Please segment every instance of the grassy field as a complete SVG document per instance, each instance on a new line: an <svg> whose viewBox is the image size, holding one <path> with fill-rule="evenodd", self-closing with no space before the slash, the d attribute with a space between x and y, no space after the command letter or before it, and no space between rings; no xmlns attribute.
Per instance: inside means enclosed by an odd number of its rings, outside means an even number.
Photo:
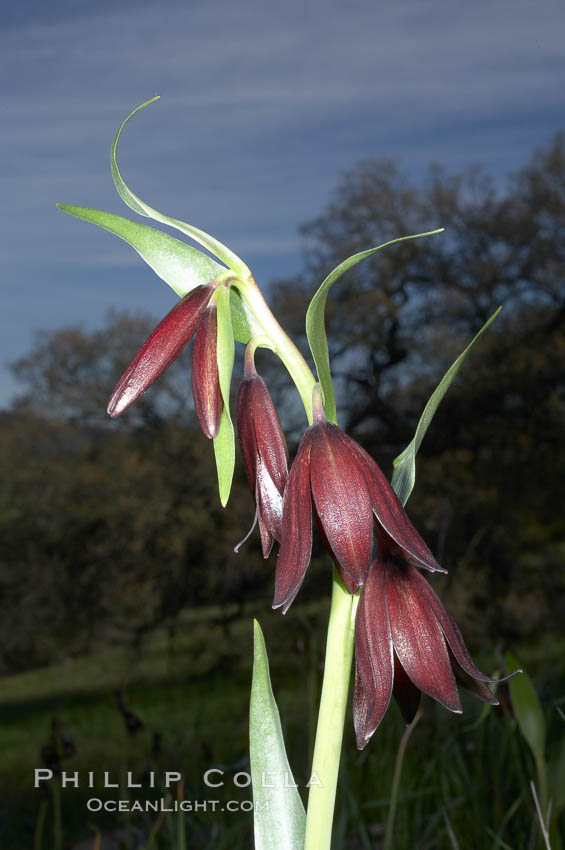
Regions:
<svg viewBox="0 0 565 850"><path fill-rule="evenodd" d="M247 801L252 790L234 786L233 775L247 769L247 733L251 648L252 609L222 624L218 611L208 609L184 616L175 634L154 631L136 649L117 647L59 665L2 679L0 704L1 788L0 847L4 850L59 850L96 833L138 829L147 846L169 850L252 847L251 815L246 812L193 812L183 817L173 813L143 815L88 812L88 798L139 799L167 796L163 786L165 770L183 773L185 800ZM436 848L510 848L518 850L541 847L528 782L536 774L532 757L511 716L464 697L464 717L453 716L426 699L423 719L414 732L406 757L395 841L397 850ZM326 605L295 608L284 618L263 608L260 613L271 661L272 677L294 773L301 787L307 780L323 651ZM394 706L367 749L358 754L348 720L337 813L335 847L369 850L380 846L398 743L404 727ZM564 724L553 705L565 691L563 645L518 648L517 653L536 680L549 721L548 750L556 751L563 738ZM63 771L80 773L81 787L62 789L60 799L61 826L59 831L53 797L42 797L34 788L34 769L43 767L42 749L49 740L54 717L64 736L71 737L76 751L62 762ZM115 692L144 725L134 734L128 732ZM210 790L202 776L209 767L224 770L225 787ZM103 789L104 772L122 787L117 790ZM487 671L499 666L495 657L478 659ZM128 775L145 786L141 789L126 789ZM94 788L86 787L88 771L94 772ZM148 788L151 773L155 775L154 788ZM38 830L38 816L45 820Z"/></svg>

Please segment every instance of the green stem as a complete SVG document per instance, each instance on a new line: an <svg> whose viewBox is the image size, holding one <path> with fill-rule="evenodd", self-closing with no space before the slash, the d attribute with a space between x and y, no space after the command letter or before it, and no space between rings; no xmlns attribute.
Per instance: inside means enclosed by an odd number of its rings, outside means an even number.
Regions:
<svg viewBox="0 0 565 850"><path fill-rule="evenodd" d="M153 824L149 832L147 844L143 848L143 850L152 850L159 831L165 819L165 812L163 808L160 812L156 820ZM167 808L171 801L170 795L165 796L165 804Z"/></svg>
<svg viewBox="0 0 565 850"><path fill-rule="evenodd" d="M549 830L549 821L548 817L549 807L549 797L547 777L547 772L544 758L542 757L535 757L536 770L537 774L539 791L539 802L544 822L544 823Z"/></svg>
<svg viewBox="0 0 565 850"><path fill-rule="evenodd" d="M180 806L181 801L184 800L184 782L182 781L178 783L177 790L177 800L179 804L179 807L177 823L177 850L186 850L186 842L185 823L184 814Z"/></svg>
<svg viewBox="0 0 565 850"><path fill-rule="evenodd" d="M33 846L34 850L41 850L43 843L43 835L45 822L48 806L48 800L41 800L40 804L34 832L34 839Z"/></svg>
<svg viewBox="0 0 565 850"><path fill-rule="evenodd" d="M328 628L325 665L312 770L313 782L310 787L308 804L304 850L329 850L331 843L332 826L339 766L353 655L355 618L359 597L350 595L345 589L337 571L334 566L331 607Z"/></svg>
<svg viewBox="0 0 565 850"><path fill-rule="evenodd" d="M383 846L383 850L391 850L393 838L394 825L398 801L401 777L404 758L409 739L412 733L422 716L422 711L418 710L413 720L406 728L403 734L398 748L393 777L390 802L385 832L385 837Z"/></svg>
<svg viewBox="0 0 565 850"><path fill-rule="evenodd" d="M270 341L272 350L281 359L297 388L307 414L309 424L312 424L312 390L316 380L306 361L296 346L282 328L268 306L262 293L251 274L243 278L238 278L234 283L249 306L266 337Z"/></svg>

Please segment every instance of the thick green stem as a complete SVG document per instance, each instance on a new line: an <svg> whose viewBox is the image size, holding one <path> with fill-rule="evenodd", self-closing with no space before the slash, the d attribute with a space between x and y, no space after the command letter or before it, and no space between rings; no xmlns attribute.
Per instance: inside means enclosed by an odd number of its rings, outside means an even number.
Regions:
<svg viewBox="0 0 565 850"><path fill-rule="evenodd" d="M332 826L339 766L353 655L355 618L359 597L350 595L345 589L334 566L331 607L328 628L325 665L312 770L312 782L309 793L304 850L329 850L331 843Z"/></svg>
<svg viewBox="0 0 565 850"><path fill-rule="evenodd" d="M296 346L282 328L271 311L254 279L251 274L245 278L240 278L234 283L247 303L264 332L266 338L270 341L272 350L281 360L288 371L300 394L310 425L312 421L312 390L316 380L306 361Z"/></svg>

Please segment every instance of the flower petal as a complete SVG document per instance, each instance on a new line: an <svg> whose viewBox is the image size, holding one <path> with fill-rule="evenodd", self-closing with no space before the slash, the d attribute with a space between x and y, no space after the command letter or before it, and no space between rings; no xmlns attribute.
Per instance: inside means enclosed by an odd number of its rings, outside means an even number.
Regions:
<svg viewBox="0 0 565 850"><path fill-rule="evenodd" d="M347 592L353 595L357 593L364 581L360 584L357 576L353 576L346 572L340 564L338 558L334 552L325 532L323 525L314 505L314 516L318 530L323 543L332 558L338 567L339 573Z"/></svg>
<svg viewBox="0 0 565 850"><path fill-rule="evenodd" d="M447 572L437 562L429 549L412 523L385 475L368 453L355 441L351 441L352 447L356 454L361 469L364 475L371 498L372 509L378 522L384 530L401 548L413 561L416 566L422 567L434 572Z"/></svg>
<svg viewBox="0 0 565 850"><path fill-rule="evenodd" d="M211 439L217 437L222 410L222 397L219 383L217 355L217 308L213 302L205 310L201 316L197 326L192 363L192 389L196 413L202 430L205 436Z"/></svg>
<svg viewBox="0 0 565 850"><path fill-rule="evenodd" d="M270 477L282 496L288 477L288 453L286 442L274 404L263 379L258 375L249 379L249 393L248 402L253 423L258 453L261 457Z"/></svg>
<svg viewBox="0 0 565 850"><path fill-rule="evenodd" d="M455 621L447 611L438 596L428 582L421 574L417 573L413 580L423 601L430 607L441 627L450 649L462 670L470 677L482 682L494 682L499 681L483 674L475 665L464 642L461 632Z"/></svg>
<svg viewBox="0 0 565 850"><path fill-rule="evenodd" d="M311 481L313 498L317 514L330 550L341 570L349 575L350 581L343 580L350 592L356 592L364 583L372 560L373 524L371 504L365 480L355 456L350 449L351 439L332 423L321 422L312 427Z"/></svg>
<svg viewBox="0 0 565 850"><path fill-rule="evenodd" d="M288 479L288 457L285 439L270 395L263 380L253 371L251 375L243 379L238 392L237 409L238 436L248 479L254 493L259 512L258 516L264 557L272 549L273 538L280 542L282 535L282 509L284 488Z"/></svg>
<svg viewBox="0 0 565 850"><path fill-rule="evenodd" d="M258 454L256 464L256 498L259 511L259 520L266 528L271 536L280 542L282 538L282 527L283 497L272 480L260 454Z"/></svg>
<svg viewBox="0 0 565 850"><path fill-rule="evenodd" d="M394 649L402 666L416 688L434 698L450 710L458 713L462 710L443 632L433 612L429 607L427 597L421 593L420 575L414 567L408 564L404 566L388 565L386 573L386 594Z"/></svg>
<svg viewBox="0 0 565 850"><path fill-rule="evenodd" d="M458 684L465 688L481 700L492 705L498 705L500 700L493 694L487 686L484 681L480 681L463 669L449 647L448 647L453 670Z"/></svg>
<svg viewBox="0 0 565 850"><path fill-rule="evenodd" d="M358 748L362 749L374 733L388 708L393 688L393 645L385 590L386 568L381 562L377 561L371 565L358 607L355 630L356 683L353 702L354 720Z"/></svg>
<svg viewBox="0 0 565 850"><path fill-rule="evenodd" d="M355 669L353 699L353 717L357 746L358 750L363 750L372 736L368 720L369 708L363 684L357 663L355 663Z"/></svg>
<svg viewBox="0 0 565 850"><path fill-rule="evenodd" d="M311 428L305 432L290 471L283 502L282 539L276 567L275 586L273 608L282 607L285 614L294 599L302 583L310 561L312 546L312 507L310 478Z"/></svg>
<svg viewBox="0 0 565 850"><path fill-rule="evenodd" d="M252 492L255 493L256 471L256 464L257 450L253 420L250 414L250 379L243 379L240 384L238 391L236 410L236 416L238 436L246 473Z"/></svg>
<svg viewBox="0 0 565 850"><path fill-rule="evenodd" d="M268 558L271 552L274 542L274 538L269 531L266 525L263 521L259 512L258 515L258 522L262 549L262 553L265 560Z"/></svg>
<svg viewBox="0 0 565 850"><path fill-rule="evenodd" d="M180 354L193 335L201 315L207 305L214 290L211 285L202 285L192 290L178 302L153 331L116 385L108 402L107 413L114 418L118 416L137 400Z"/></svg>

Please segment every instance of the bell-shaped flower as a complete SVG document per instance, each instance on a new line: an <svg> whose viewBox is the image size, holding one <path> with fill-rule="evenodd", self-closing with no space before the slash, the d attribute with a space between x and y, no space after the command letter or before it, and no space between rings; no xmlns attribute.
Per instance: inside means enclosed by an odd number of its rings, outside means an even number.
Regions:
<svg viewBox="0 0 565 850"><path fill-rule="evenodd" d="M245 374L238 391L236 415L238 436L246 473L256 504L255 518L251 530L235 549L236 552L258 522L260 533L263 556L268 558L275 540L281 542L283 496L288 476L288 453L285 438L273 402L263 379L257 374L253 361L253 349L248 346L245 362Z"/></svg>
<svg viewBox="0 0 565 850"><path fill-rule="evenodd" d="M114 418L120 415L132 405L163 373L180 354L194 334L200 319L210 300L215 288L215 282L197 286L179 301L152 332L124 373L116 385L110 397L107 408L108 414Z"/></svg>
<svg viewBox="0 0 565 850"><path fill-rule="evenodd" d="M192 389L195 408L201 428L206 437L212 439L217 436L219 427L223 404L219 381L217 355L217 309L216 304L212 302L206 308L199 319L197 327L192 362Z"/></svg>
<svg viewBox="0 0 565 850"><path fill-rule="evenodd" d="M346 589L354 595L364 584L373 558L373 535L375 523L395 541L410 563L428 570L446 572L439 565L411 522L386 477L374 461L362 448L335 425L326 421L319 398L315 403L315 423L305 432L291 468L283 502L282 539L276 570L274 608L282 607L285 614L302 584L311 557L312 543L312 511L315 516L325 544L338 568Z"/></svg>
<svg viewBox="0 0 565 850"><path fill-rule="evenodd" d="M465 645L460 630L422 574L414 567L402 548L383 533L379 538L379 557L371 566L359 603L355 629L355 682L353 702L354 725L359 749L364 748L380 723L394 694L406 723L410 723L416 714L422 692L435 699L452 712L462 713L457 684L462 685L482 700L497 705L498 701L484 683L496 681L482 674L475 665Z"/></svg>

